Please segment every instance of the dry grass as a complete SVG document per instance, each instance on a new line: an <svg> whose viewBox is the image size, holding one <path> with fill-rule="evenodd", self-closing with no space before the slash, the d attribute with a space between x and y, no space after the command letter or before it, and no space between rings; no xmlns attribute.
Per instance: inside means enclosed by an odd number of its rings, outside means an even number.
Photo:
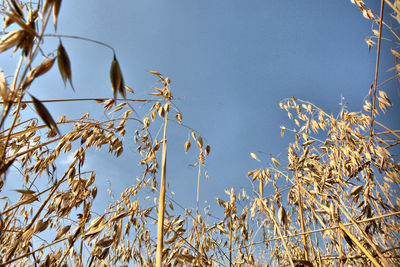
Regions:
<svg viewBox="0 0 400 267"><path fill-rule="evenodd" d="M269 166L248 172L254 192L226 190L226 197L216 199L223 212L223 217L217 218L180 205L166 193L167 124L170 113L183 128L192 132L192 138L184 144L186 152L195 143L199 153L197 161L199 184L205 162L211 147L205 144L201 136L182 123L182 115L174 109L169 78L151 70L158 83L149 99L135 99L131 88L125 84L122 71L113 48L101 42L81 37L45 34L51 15L56 28L61 0L48 0L35 3L6 0L0 7L5 27L14 27L14 31L0 37L0 53L13 49L19 62L14 74L0 74L0 91L3 110L0 123L0 176L0 198L4 203L0 218L0 266L13 266L125 266L132 262L142 266L173 266L177 265L210 266L364 266L389 266L400 265L400 235L399 162L393 154L400 143L400 130L393 130L379 122L379 112L384 113L391 104L386 94L378 83L379 61L380 47L384 29L396 43L400 41L395 31L387 25L400 24L400 1L381 1L394 12L390 24L367 8L361 0L352 1L378 28L367 42L370 47L378 40L376 75L363 112L350 112L344 106L337 116L328 114L311 103L293 98L284 100L280 104L297 126L293 129L282 128L282 135L289 132L294 136L293 142L288 145L288 159L273 159ZM37 77L44 75L52 68L56 59L63 82L72 86L72 72L67 51L60 41L55 58L41 48L41 39L55 36L61 38L77 38L111 48L114 56L110 64L110 79L113 99L94 99L23 100ZM124 152L125 139L128 135L134 138L140 161L142 175L128 188L102 214L94 213L95 200L99 189L96 185L95 172L84 169L86 154L89 150L105 148L117 157ZM113 115L113 119L99 120L86 114L79 118L54 120L46 102L97 101L106 112ZM3 190L11 167L20 172L20 188L14 191L20 197L16 201ZM137 102L148 103L148 117L140 118L132 106ZM41 121L33 117L23 120L26 105L31 105L36 111ZM62 154L73 154L73 160L66 169L59 164ZM163 140L153 137L154 125L164 127ZM398 79L400 68L398 63L392 70L395 74L392 79ZM399 51L391 49L397 61L400 56ZM161 167L161 183L156 181ZM267 196L264 192L273 188L273 193ZM146 199L154 197L154 206ZM158 224L158 236L152 224ZM162 146L161 166L158 161ZM257 155L252 152L251 157L258 160Z"/></svg>

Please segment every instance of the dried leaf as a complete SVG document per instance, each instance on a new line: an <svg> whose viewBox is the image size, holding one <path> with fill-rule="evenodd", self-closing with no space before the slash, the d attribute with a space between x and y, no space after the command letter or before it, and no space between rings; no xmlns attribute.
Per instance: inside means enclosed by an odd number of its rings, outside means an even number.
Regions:
<svg viewBox="0 0 400 267"><path fill-rule="evenodd" d="M57 125L47 109L46 108L40 101L31 95L30 95L32 99L35 109L40 117L49 128L56 131L59 135L61 135L57 126Z"/></svg>
<svg viewBox="0 0 400 267"><path fill-rule="evenodd" d="M74 92L75 90L72 81L71 65L69 57L64 47L63 46L61 41L60 40L59 45L57 51L57 59L59 70L60 73L64 83L65 86L66 84L67 79L68 80Z"/></svg>

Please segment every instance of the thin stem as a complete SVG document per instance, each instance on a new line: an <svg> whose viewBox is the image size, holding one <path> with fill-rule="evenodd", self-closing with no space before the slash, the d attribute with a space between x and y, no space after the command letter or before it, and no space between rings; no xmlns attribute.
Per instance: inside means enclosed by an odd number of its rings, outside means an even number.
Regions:
<svg viewBox="0 0 400 267"><path fill-rule="evenodd" d="M10 127L4 144L4 148L1 155L1 159L4 160L6 156L6 154L8 143L9 140L13 129L18 117L19 117L19 112L21 105L21 101L23 96L21 95L19 98L17 109L14 116L13 120Z"/></svg>
<svg viewBox="0 0 400 267"><path fill-rule="evenodd" d="M197 187L197 191L196 206L196 222L197 220L197 216L199 213L199 191L200 183L201 169L201 165L199 162L198 167Z"/></svg>
<svg viewBox="0 0 400 267"><path fill-rule="evenodd" d="M158 217L157 238L156 262L156 267L162 267L163 239L164 214L165 206L165 195L166 175L166 171L167 149L167 143L166 139L167 129L168 115L167 111L165 115L164 126L163 142L162 159L162 168L161 179L159 199Z"/></svg>
<svg viewBox="0 0 400 267"><path fill-rule="evenodd" d="M13 97L13 96L15 89L16 83L20 69L22 65L23 58L24 58L22 54L21 54L18 65L16 71L14 75L13 81L10 89L12 93L11 96L11 100ZM5 105L0 123L0 128L2 128L4 122L6 117L7 117L13 102L12 101L8 101L6 102L1 102L1 104L5 104ZM6 148L6 146L4 146L4 151Z"/></svg>
<svg viewBox="0 0 400 267"><path fill-rule="evenodd" d="M1 264L0 266L6 266L14 262L29 256L39 251L41 251L47 248L64 241L68 239L66 238L61 239L57 240L50 244L43 246L42 246L35 250L29 252L25 254L15 258L6 262L2 263Z"/></svg>
<svg viewBox="0 0 400 267"><path fill-rule="evenodd" d="M289 259L290 265L293 267L295 267L292 257L292 255L287 245L279 225L276 220L275 217L275 215L270 211L272 210L267 210L268 213L270 218L272 219L273 224L274 224L279 236L280 237L276 239L280 239L283 245Z"/></svg>
<svg viewBox="0 0 400 267"><path fill-rule="evenodd" d="M306 232L304 220L303 207L302 191L302 187L300 187L300 183L298 174L296 169L295 177L296 177L297 188L299 201L299 208L300 220L302 232ZM309 260L308 250L309 250L307 243L307 237L306 235L302 235L303 247L304 245L305 259L308 260Z"/></svg>
<svg viewBox="0 0 400 267"><path fill-rule="evenodd" d="M311 234L333 230L334 230L340 227L338 226L333 226L329 227L324 227L320 229L313 230L302 233L300 233L292 234L280 237L276 237L265 240L259 241L260 242L255 242L251 244L233 249L233 251L239 250L245 247L254 246L254 245L270 243L270 242L279 240L283 238L286 239L306 234ZM394 212L374 217L361 220L359 220L352 222L343 224L343 226L349 226L354 225L354 223L361 223L382 219L393 216L398 216L400 215L400 211L396 211L398 212Z"/></svg>
<svg viewBox="0 0 400 267"><path fill-rule="evenodd" d="M380 56L381 42L382 38L383 14L385 0L381 0L380 20L379 21L379 35L377 53L376 64L375 73L375 77L373 85L373 92L374 93L370 92L372 108L371 109L371 115L370 134L370 138L372 138L374 133L373 129L374 117L375 116L376 98L377 84L378 78L379 64Z"/></svg>
<svg viewBox="0 0 400 267"><path fill-rule="evenodd" d="M51 191L38 210L31 220L29 224L25 227L24 231L22 231L18 234L17 235L8 254L5 261L9 261L13 256L18 246L19 244L20 246L20 241L24 232L31 228L35 222L39 217L42 211L48 203L53 195L61 184L65 181L65 179L67 176L68 172L65 172L65 173L58 183L54 185ZM77 160L76 158L70 165L70 167L74 166Z"/></svg>
<svg viewBox="0 0 400 267"><path fill-rule="evenodd" d="M106 43L96 40L84 37L71 35L57 34L45 34L42 36L46 37L50 37L65 38L75 39L87 41L95 43L106 47L112 50L115 55L115 49L110 45Z"/></svg>
<svg viewBox="0 0 400 267"><path fill-rule="evenodd" d="M40 100L40 102L45 103L65 102L69 102L88 101L105 101L111 99L109 98L78 98L74 99L54 99L44 100ZM150 102L153 100L143 99L114 99L117 101L122 101L141 102ZM25 104L32 103L33 103L33 101L21 101L21 103L27 103ZM7 102L1 102L0 100L0 104L4 104ZM8 103L18 103L16 102L12 102L12 101Z"/></svg>
<svg viewBox="0 0 400 267"><path fill-rule="evenodd" d="M14 77L13 85L14 89L11 95L11 99L13 99L17 94L26 74L33 60L35 54L39 46L46 27L48 22L50 12L49 12L46 17L44 22L42 26L41 33L39 36L35 47L30 55L28 62L26 65L18 85L19 86L15 87L17 77ZM18 100L18 106L12 123L5 143L4 145L4 149L2 153L1 159L4 159L8 142L10 136L19 113L20 108L22 99L23 97L23 92L21 92L21 95ZM10 109L11 104L9 104L5 114L2 115L4 115L0 124L0 128L4 122L4 120L8 113ZM19 71L20 65L17 69L16 74L20 72Z"/></svg>
<svg viewBox="0 0 400 267"><path fill-rule="evenodd" d="M232 216L230 216L230 221L229 228L230 232L229 241L229 266L232 266Z"/></svg>

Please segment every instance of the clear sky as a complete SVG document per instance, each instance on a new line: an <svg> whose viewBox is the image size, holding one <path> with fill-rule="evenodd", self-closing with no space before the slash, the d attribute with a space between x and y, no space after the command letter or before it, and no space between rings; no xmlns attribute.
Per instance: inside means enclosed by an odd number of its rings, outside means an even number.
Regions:
<svg viewBox="0 0 400 267"><path fill-rule="evenodd" d="M286 150L291 138L280 138L280 125L292 126L285 112L279 109L279 101L291 96L312 102L329 113L337 113L340 109L339 103L342 95L352 111L360 111L373 79L375 64L376 47L369 52L365 41L371 34L372 22L365 19L357 7L348 0L306 0L302 1L236 0L148 0L144 1L132 0L109 1L101 0L69 0L62 3L57 33L83 36L108 43L115 48L127 84L134 89L138 98L147 97L156 79L145 70L156 70L172 79L172 90L185 123L201 132L211 146L211 153L206 164L210 180L202 179L200 191L202 204L205 200L215 203L215 196L223 196L224 188L251 188L246 176L247 171L270 164L270 155L286 162ZM62 39L72 63L72 77L76 92L64 87L57 68L53 68L48 77L40 81L29 91L40 99L94 97L113 97L108 74L113 54L104 47L78 40ZM195 205L197 170L187 166L195 161L195 152L185 155L183 145L190 131L170 124L168 143L168 166L167 179L176 195L177 200L189 208ZM117 194L142 174L137 161L127 147L126 155L116 160L104 153L94 153L88 160L89 166L96 169L99 182L110 178L112 188ZM399 128L400 103L398 85L393 81L385 89L394 106L390 110L391 115L382 119L389 125ZM69 104L56 104L48 106L55 118L65 113L70 117L92 111L93 105L80 103L73 106ZM384 70L394 65L394 56L384 56L381 63ZM371 8L377 12L378 1L364 1ZM256 152L260 159L261 164L251 159L249 152ZM58 39L48 38L45 43L56 47ZM10 57L2 55L0 59L2 67ZM396 46L392 43L385 42L383 50ZM382 72L381 81L390 75ZM94 114L101 115L102 110L98 108ZM145 109L140 109L142 116Z"/></svg>

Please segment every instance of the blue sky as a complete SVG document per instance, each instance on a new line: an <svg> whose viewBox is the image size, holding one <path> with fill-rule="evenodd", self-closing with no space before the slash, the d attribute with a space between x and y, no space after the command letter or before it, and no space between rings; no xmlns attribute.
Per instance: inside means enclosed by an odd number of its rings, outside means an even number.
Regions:
<svg viewBox="0 0 400 267"><path fill-rule="evenodd" d="M357 7L348 0L334 1L325 0L281 1L253 0L249 1L225 0L180 1L176 0L163 1L157 0L138 1L70 0L62 3L57 33L82 36L108 43L114 47L123 72L126 83L134 89L138 98L148 97L156 79L145 70L156 70L172 79L171 88L185 123L201 132L211 146L211 152L206 165L210 179L201 178L201 202L214 203L215 196L223 196L224 188L246 189L251 190L246 174L250 170L270 164L271 155L285 162L288 143L292 138L280 138L280 125L292 126L285 112L279 109L279 101L292 96L312 102L329 113L339 112L341 95L349 104L351 110L360 111L363 99L367 94L372 81L375 68L376 47L369 53L365 41L371 34L372 22L365 19ZM63 39L63 44L69 54L72 64L72 75L76 95L69 87L65 88L56 67L32 88L31 93L41 99L93 97L112 97L109 70L113 53L107 48L79 40ZM170 124L168 143L168 166L167 179L176 195L177 200L189 208L194 207L195 199L197 169L187 166L195 161L195 152L185 155L183 145L190 131ZM135 181L135 176L141 176L141 171L133 154L127 149L126 155L116 160L104 153L93 153L87 161L90 166L96 169L99 182L109 178L117 197L122 189ZM80 103L47 105L56 118L65 113L69 118L89 111L102 118L102 110L94 105ZM381 120L395 128L399 127L400 106L398 84L393 81L385 89L394 106L390 110L390 114ZM385 70L394 65L394 57L389 55L382 58L381 67ZM4 62L10 60L8 54L0 56L2 68L14 68L11 63L3 67ZM57 47L57 38L47 38L44 43L50 47ZM378 1L364 1L373 11L377 11ZM260 159L261 164L250 158L250 152L256 152ZM382 48L386 51L395 44L386 42ZM391 75L383 72L380 81ZM143 116L146 109L139 109Z"/></svg>

